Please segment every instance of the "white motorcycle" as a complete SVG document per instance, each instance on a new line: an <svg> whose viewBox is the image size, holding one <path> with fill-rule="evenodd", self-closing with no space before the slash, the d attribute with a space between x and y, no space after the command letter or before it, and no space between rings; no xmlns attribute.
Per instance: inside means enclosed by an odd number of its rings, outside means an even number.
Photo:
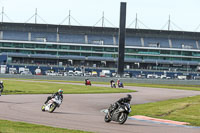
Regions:
<svg viewBox="0 0 200 133"><path fill-rule="evenodd" d="M44 111L49 111L51 114L58 106L59 108L62 102L62 100L60 97L60 100L58 96L53 97L55 98L50 99L47 103L42 106L41 110Z"/></svg>

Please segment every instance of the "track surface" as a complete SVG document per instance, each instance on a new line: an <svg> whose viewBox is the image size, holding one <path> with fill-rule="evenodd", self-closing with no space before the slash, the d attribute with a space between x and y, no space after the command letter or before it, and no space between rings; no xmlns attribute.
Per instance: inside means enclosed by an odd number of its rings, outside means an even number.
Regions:
<svg viewBox="0 0 200 133"><path fill-rule="evenodd" d="M104 123L104 113L100 112L100 110L105 109L112 103L120 98L125 96L127 94L121 94L65 94L63 103L60 108L56 109L54 113L42 112L40 108L46 99L48 95L4 95L0 97L0 119L4 119L38 124L64 128L104 133L160 133L200 133L200 128L194 128L180 127L147 122L128 119L124 125L120 125L114 122L108 123ZM133 99L131 104L139 104L158 101L165 100L173 98L179 98L189 96L200 95L200 92L196 91L175 90L171 89L152 88L138 87L125 87L129 89L137 90L139 92L132 93ZM98 86L107 86L105 85L95 85ZM67 82L62 84L68 84Z"/></svg>

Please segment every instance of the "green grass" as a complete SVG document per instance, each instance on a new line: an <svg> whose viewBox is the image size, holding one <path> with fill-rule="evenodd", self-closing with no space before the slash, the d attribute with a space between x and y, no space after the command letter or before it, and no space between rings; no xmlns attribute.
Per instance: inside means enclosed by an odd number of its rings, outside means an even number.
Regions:
<svg viewBox="0 0 200 133"><path fill-rule="evenodd" d="M199 96L189 97L178 99L176 99L164 101L159 102L136 105L132 106L132 111L130 115L141 115L148 116L156 118L166 119L178 121L187 122L194 126L200 126L200 94Z"/></svg>
<svg viewBox="0 0 200 133"><path fill-rule="evenodd" d="M200 85L183 85L169 84L152 84L138 83L127 83L124 85L129 86L133 86L144 87L159 88L163 88L174 89L187 90L191 90L200 91Z"/></svg>
<svg viewBox="0 0 200 133"><path fill-rule="evenodd" d="M101 93L120 93L133 92L135 91L119 88L101 87L92 86L78 85L65 84L49 83L34 82L24 81L18 81L10 79L11 80L4 80L4 86L5 86L3 94L42 94L51 94L57 92L57 90L61 88L64 90L64 94L84 94Z"/></svg>
<svg viewBox="0 0 200 133"><path fill-rule="evenodd" d="M142 83L126 83L125 81L124 85L126 86L130 86L145 87L160 88L176 89L185 90L191 90L200 91L200 85L184 85L168 84L152 84L148 83L150 84ZM27 80L42 81L56 82L60 82L75 83L84 83L84 81L72 81L56 80L48 80L32 79L18 79L10 78L8 79L15 80ZM110 85L109 79L108 82L98 82L92 81L92 84L99 84Z"/></svg>
<svg viewBox="0 0 200 133"><path fill-rule="evenodd" d="M15 122L4 120L0 120L0 133L90 133L88 132L76 130L72 130L60 128L56 128L45 126L33 124L30 124L22 122Z"/></svg>

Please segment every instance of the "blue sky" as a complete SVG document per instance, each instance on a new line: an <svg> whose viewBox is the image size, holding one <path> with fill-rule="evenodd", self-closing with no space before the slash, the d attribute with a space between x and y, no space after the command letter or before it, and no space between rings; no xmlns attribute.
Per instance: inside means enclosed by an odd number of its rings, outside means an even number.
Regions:
<svg viewBox="0 0 200 133"><path fill-rule="evenodd" d="M71 12L71 16L77 20L81 25L88 26L102 26L101 22L97 23L101 18L103 11L105 18L110 21L105 21L105 26L112 27L112 25L108 22L111 22L114 26L119 27L119 14L120 4L121 0L0 0L0 11L4 6L4 12L15 22L26 22L35 12L36 7L39 15L48 23L51 24L60 24L69 13L69 9ZM169 14L172 22L171 30L195 31L200 24L200 0L139 0L124 0L122 1L127 3L127 7L126 26L134 28L135 26L135 22L130 26L131 22L135 20L137 12L138 19L144 24L138 23L138 28L147 28L143 24L152 29L167 29L167 24L164 28L164 25L168 22ZM72 18L70 23L73 25L79 25ZM38 18L39 24L44 22ZM4 17L4 21L9 21L5 16ZM68 24L68 20L67 20L62 24ZM30 22L34 22L34 18L29 21ZM200 26L197 31L200 32Z"/></svg>

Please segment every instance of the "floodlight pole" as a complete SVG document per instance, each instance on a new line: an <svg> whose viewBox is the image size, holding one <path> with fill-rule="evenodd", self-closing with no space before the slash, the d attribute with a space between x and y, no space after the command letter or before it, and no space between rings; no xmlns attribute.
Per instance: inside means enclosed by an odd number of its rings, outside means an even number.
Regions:
<svg viewBox="0 0 200 133"><path fill-rule="evenodd" d="M138 22L137 16L137 12L136 15L136 20L135 24L135 28L136 30L138 26L137 25L137 20Z"/></svg>
<svg viewBox="0 0 200 133"><path fill-rule="evenodd" d="M102 18L102 27L104 27L104 13L103 11Z"/></svg>
<svg viewBox="0 0 200 133"><path fill-rule="evenodd" d="M35 14L35 25L37 22L37 9L36 7Z"/></svg>
<svg viewBox="0 0 200 133"><path fill-rule="evenodd" d="M119 39L118 54L118 74L121 78L124 72L124 57L125 53L124 55L125 47L125 36L126 28L125 30L126 20L126 2L121 2L120 11L120 17L119 32Z"/></svg>
<svg viewBox="0 0 200 133"><path fill-rule="evenodd" d="M4 12L4 7L2 7L2 22L3 24L3 20Z"/></svg>
<svg viewBox="0 0 200 133"><path fill-rule="evenodd" d="M70 19L71 15L71 11L69 9L69 20L68 25L71 25L71 20Z"/></svg>
<svg viewBox="0 0 200 133"><path fill-rule="evenodd" d="M169 14L168 26L168 30L170 30L170 26L171 20L170 21L170 16Z"/></svg>

